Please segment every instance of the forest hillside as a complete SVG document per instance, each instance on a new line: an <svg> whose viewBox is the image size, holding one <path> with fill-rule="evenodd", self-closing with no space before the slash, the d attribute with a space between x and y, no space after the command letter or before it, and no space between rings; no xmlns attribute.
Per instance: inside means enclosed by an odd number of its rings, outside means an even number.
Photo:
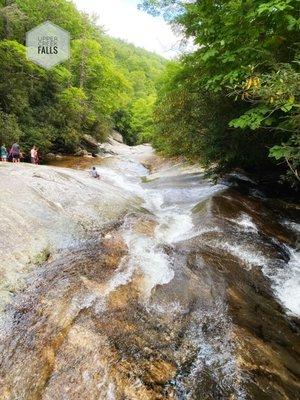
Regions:
<svg viewBox="0 0 300 400"><path fill-rule="evenodd" d="M24 152L28 153L29 148L35 144L41 152L58 151L65 153L75 153L85 134L90 134L99 141L104 141L113 127L121 131L127 143L132 144L147 139L152 130L152 108L156 98L156 80L164 68L165 60L160 56L108 36L87 16L78 11L73 3L65 0L18 0L12 1L0 0L0 143L9 146L15 141L19 142ZM71 33L71 59L47 71L26 59L25 38L28 31L48 19Z"/></svg>

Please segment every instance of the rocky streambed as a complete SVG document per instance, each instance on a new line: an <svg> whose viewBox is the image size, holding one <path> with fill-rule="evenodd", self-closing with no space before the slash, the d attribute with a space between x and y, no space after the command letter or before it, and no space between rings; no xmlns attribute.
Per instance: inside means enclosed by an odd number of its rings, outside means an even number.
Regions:
<svg viewBox="0 0 300 400"><path fill-rule="evenodd" d="M296 399L300 398L299 327L299 208L294 205L268 199L251 184L248 191L222 184L214 185L206 180L199 168L183 164L161 165L156 173L150 174L145 165L151 164L152 150L148 145L131 148L121 145L117 155L97 160L101 181L91 179L85 169L1 165L0 172L5 188L1 193L1 245L2 307L0 333L0 399L89 399Z"/></svg>

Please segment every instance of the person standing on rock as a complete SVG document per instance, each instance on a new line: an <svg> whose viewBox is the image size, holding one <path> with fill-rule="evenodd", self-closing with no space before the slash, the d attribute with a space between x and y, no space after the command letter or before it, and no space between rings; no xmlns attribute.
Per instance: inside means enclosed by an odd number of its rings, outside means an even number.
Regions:
<svg viewBox="0 0 300 400"><path fill-rule="evenodd" d="M38 156L37 154L37 150L35 146L34 145L30 151L31 163L33 164L37 164L37 160Z"/></svg>
<svg viewBox="0 0 300 400"><path fill-rule="evenodd" d="M5 144L3 144L0 149L0 154L2 162L7 162L7 158L8 154L7 150L5 146Z"/></svg>
<svg viewBox="0 0 300 400"><path fill-rule="evenodd" d="M11 151L10 149L10 154L12 158L13 163L20 163L20 159L21 155L20 147L18 143L14 143L12 146Z"/></svg>
<svg viewBox="0 0 300 400"><path fill-rule="evenodd" d="M38 165L40 164L39 150L36 146L36 153L35 164Z"/></svg>

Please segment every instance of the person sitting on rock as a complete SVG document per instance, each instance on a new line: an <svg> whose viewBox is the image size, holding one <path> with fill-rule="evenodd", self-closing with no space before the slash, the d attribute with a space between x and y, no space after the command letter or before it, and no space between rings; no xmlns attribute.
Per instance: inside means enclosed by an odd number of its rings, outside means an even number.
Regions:
<svg viewBox="0 0 300 400"><path fill-rule="evenodd" d="M90 172L90 173L93 178L100 179L100 176L96 169L96 167L92 167L91 171Z"/></svg>

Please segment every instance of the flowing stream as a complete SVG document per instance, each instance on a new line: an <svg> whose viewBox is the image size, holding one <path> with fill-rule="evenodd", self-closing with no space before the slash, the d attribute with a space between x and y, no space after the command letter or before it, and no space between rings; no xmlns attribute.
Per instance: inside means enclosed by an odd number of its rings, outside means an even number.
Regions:
<svg viewBox="0 0 300 400"><path fill-rule="evenodd" d="M108 157L97 167L102 180L137 198L140 203L113 225L95 234L94 238L70 250L65 250L29 273L24 290L15 295L7 307L0 328L0 400L141 399L300 399L299 327L300 303L299 208L269 199L250 185L246 192L237 186L215 185L205 179L198 168L181 164L167 167L152 175L135 157Z"/></svg>

